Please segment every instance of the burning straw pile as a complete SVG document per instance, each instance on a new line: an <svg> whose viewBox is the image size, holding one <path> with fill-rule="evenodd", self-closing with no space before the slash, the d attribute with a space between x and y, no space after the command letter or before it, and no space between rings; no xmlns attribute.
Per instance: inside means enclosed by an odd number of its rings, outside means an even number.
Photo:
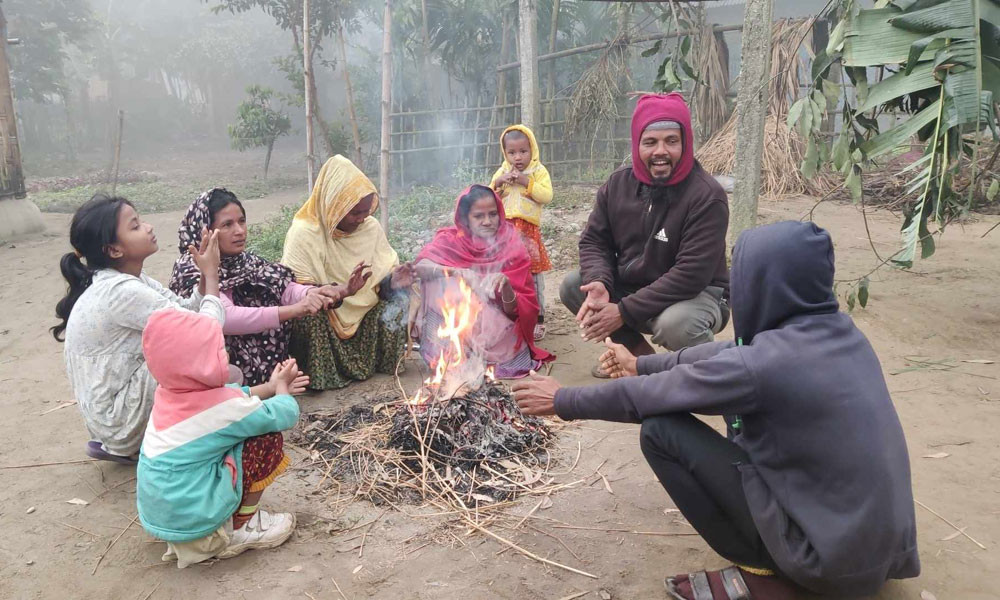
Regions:
<svg viewBox="0 0 1000 600"><path fill-rule="evenodd" d="M443 324L437 330L443 344L434 366L434 374L415 395L394 398L371 407L359 406L338 414L313 414L306 417L309 422L297 443L316 453L325 465L324 483L330 479L354 488L353 497L364 497L376 504L427 503L448 511L477 512L488 506L502 506L519 495L545 493L554 489L552 478L546 476L550 461L546 446L553 436L543 420L521 414L508 388L492 378L492 368L487 368L476 349L469 347L470 332L476 325L481 300L459 279L458 297L442 299Z"/></svg>

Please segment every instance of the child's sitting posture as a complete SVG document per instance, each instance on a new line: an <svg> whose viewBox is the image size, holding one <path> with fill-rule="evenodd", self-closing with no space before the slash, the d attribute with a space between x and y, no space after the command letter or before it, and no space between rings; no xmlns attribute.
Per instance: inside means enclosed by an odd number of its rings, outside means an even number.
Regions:
<svg viewBox="0 0 1000 600"><path fill-rule="evenodd" d="M281 431L292 428L299 418L299 406L291 394L303 391L308 382L292 359L278 365L269 382L252 388L227 387L228 361L221 325L216 320L196 313L165 309L152 313L143 333L143 350L150 373L158 381L152 411L142 444L137 472L137 501L139 517L145 530L168 545L164 560L177 560L179 569L213 557L228 558L253 548L274 548L288 539L296 526L292 513L271 513L257 509L263 491L287 467L288 459L283 452Z"/></svg>
<svg viewBox="0 0 1000 600"><path fill-rule="evenodd" d="M540 162L538 146L531 130L523 125L512 125L501 134L501 146L505 161L492 177L491 186L502 199L507 219L520 234L531 260L530 270L533 277L540 309L538 322L535 327L534 338L537 342L544 337L544 316L545 310L543 273L553 268L541 238L540 225L542 206L549 203L554 195L548 170Z"/></svg>

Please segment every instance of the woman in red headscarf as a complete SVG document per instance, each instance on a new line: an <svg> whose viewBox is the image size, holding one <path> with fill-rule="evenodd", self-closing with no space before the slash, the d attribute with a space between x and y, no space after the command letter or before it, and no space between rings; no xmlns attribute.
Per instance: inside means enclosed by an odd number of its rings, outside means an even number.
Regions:
<svg viewBox="0 0 1000 600"><path fill-rule="evenodd" d="M465 354L480 355L488 364L494 366L498 378L520 378L555 356L533 345L533 331L538 319L539 305L530 270L530 258L516 230L506 221L503 204L491 188L474 184L462 192L457 199L453 226L439 229L432 241L418 253L415 265L423 287L423 300L416 322L422 355L429 365L437 360L444 346L436 331L444 321L441 310L442 299L461 299L459 288L461 279L472 288L479 310L475 326L465 340Z"/></svg>

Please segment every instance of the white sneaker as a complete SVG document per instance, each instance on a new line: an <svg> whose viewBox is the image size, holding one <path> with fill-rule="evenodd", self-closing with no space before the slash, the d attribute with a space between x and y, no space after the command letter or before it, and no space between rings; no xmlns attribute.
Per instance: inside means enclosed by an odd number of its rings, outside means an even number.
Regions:
<svg viewBox="0 0 1000 600"><path fill-rule="evenodd" d="M228 547L216 557L222 559L234 557L248 550L258 548L275 548L284 543L292 534L296 525L295 515L291 513L269 513L261 509L248 521L240 528L232 531Z"/></svg>

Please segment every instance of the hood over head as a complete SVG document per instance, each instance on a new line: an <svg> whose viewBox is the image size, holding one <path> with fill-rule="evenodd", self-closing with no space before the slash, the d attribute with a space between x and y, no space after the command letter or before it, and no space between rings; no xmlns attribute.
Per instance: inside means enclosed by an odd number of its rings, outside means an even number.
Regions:
<svg viewBox="0 0 1000 600"><path fill-rule="evenodd" d="M690 174L695 162L693 148L693 134L690 111L682 95L676 92L668 94L647 94L640 97L634 110L631 123L631 140L633 173L638 180L647 185L653 185L652 178L646 166L639 158L639 144L642 134L650 124L661 121L673 121L680 124L682 133L682 153L679 162L673 165L670 177L665 185L670 186L680 183Z"/></svg>
<svg viewBox="0 0 1000 600"><path fill-rule="evenodd" d="M513 169L513 166L507 159L504 147L504 136L511 131L518 131L522 133L527 137L531 151L531 158L525 172L529 173L540 163L540 155L539 148L532 130L523 124L516 124L508 127L500 134L500 148L503 159L503 163L502 167L504 171L509 171Z"/></svg>
<svg viewBox="0 0 1000 600"><path fill-rule="evenodd" d="M834 255L832 242L828 232L811 222L786 221L749 230L741 234L733 252L730 283L734 330L737 339L748 345L757 333L776 328L789 319L796 316L837 313L839 306L833 290L834 268Z"/></svg>
<svg viewBox="0 0 1000 600"><path fill-rule="evenodd" d="M187 311L168 308L153 312L148 320L142 336L143 350L149 371L161 387L174 392L185 392L215 389L225 386L229 376L228 358L221 324L209 316Z"/></svg>

